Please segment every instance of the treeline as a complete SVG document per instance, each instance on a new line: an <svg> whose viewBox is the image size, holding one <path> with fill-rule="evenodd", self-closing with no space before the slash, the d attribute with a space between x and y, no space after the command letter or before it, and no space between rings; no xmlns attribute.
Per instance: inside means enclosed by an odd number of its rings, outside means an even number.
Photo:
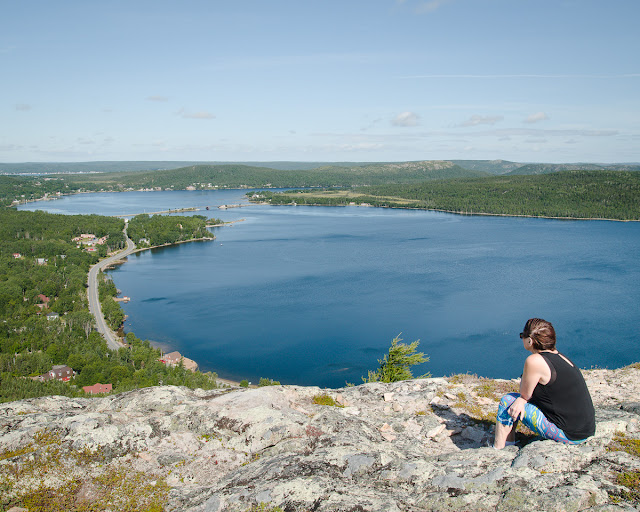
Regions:
<svg viewBox="0 0 640 512"><path fill-rule="evenodd" d="M63 255L75 261L84 252L77 248L72 239L84 233L93 234L97 237L107 237L106 243L96 246L97 252L89 261L97 262L98 256L105 256L108 252L125 247L125 238L123 233L124 221L118 219L93 215L69 215L51 214L40 211L30 212L25 211L19 212L12 209L5 209L0 211L0 255L5 255L15 253L19 253L26 257L34 257L47 258ZM86 262L86 258L82 256L81 260Z"/></svg>
<svg viewBox="0 0 640 512"><path fill-rule="evenodd" d="M109 250L124 245L123 220L93 215L66 216L35 212L20 212L3 209L0 213L0 402L30 397L57 394L72 396L83 395L82 386L111 382L116 392L149 385L172 384L206 388L215 387L215 375L190 372L181 367L169 368L159 362L160 351L131 334L126 335L130 347L111 352L104 340L94 329L94 320L88 309L86 289L88 269L98 260L98 256L78 248L72 238L83 233L92 233L98 236L108 236ZM78 374L70 384L54 381L40 382L29 378L48 372L55 365L68 365ZM115 288L108 280L100 289L105 304L113 304L114 314L110 321L118 324L122 322L121 309L111 298Z"/></svg>
<svg viewBox="0 0 640 512"><path fill-rule="evenodd" d="M99 300L101 304L101 310L107 324L113 331L117 331L122 325L125 319L125 315L119 303L113 299L118 295L118 291L112 279L101 273L98 278L98 288Z"/></svg>
<svg viewBox="0 0 640 512"><path fill-rule="evenodd" d="M17 177L0 175L0 206L6 206L11 205L14 201L23 202L45 197L46 194L55 197L57 193L67 194L79 191L80 186L71 181L67 182L59 178L54 178L41 176L37 177Z"/></svg>
<svg viewBox="0 0 640 512"><path fill-rule="evenodd" d="M199 215L189 216L171 216L155 215L151 216L144 214L136 216L129 221L127 229L128 236L140 247L149 246L156 246L166 244L170 244L188 240L212 237L212 233L206 227L208 222L216 223L220 221L209 220L204 216Z"/></svg>
<svg viewBox="0 0 640 512"><path fill-rule="evenodd" d="M146 172L114 173L95 175L77 175L63 178L74 183L74 187L82 186L86 190L122 190L146 188L171 189L176 190L191 187L198 189L225 188L240 188L244 187L257 188L269 187L274 188L352 186L375 185L389 183L414 183L432 179L440 179L469 176L482 176L486 173L464 169L450 162L435 161L359 164L348 167L335 165L303 170L285 170L236 164L206 165L194 165L177 169Z"/></svg>
<svg viewBox="0 0 640 512"><path fill-rule="evenodd" d="M344 205L351 203L367 203L373 206L433 209L470 214L474 213L572 218L593 218L627 220L640 220L640 173L619 171L566 171L551 174L528 176L502 176L479 179L458 179L433 181L414 184L396 185L392 184L352 189L357 195L347 196L329 193L320 194L316 191L302 191L277 194L267 191L261 192L259 200L264 200L274 204L311 204Z"/></svg>
<svg viewBox="0 0 640 512"><path fill-rule="evenodd" d="M98 261L98 254L86 252L71 240L82 233L93 233L99 236L108 236L107 242L99 248L103 252L124 247L123 221L116 219L91 215L66 216L36 212L20 212L13 210L1 210L0 215L0 315L17 316L42 312L35 305L43 302L39 295L43 294L50 299L47 305L48 310L64 314L76 310L75 300L78 295L85 292L88 268Z"/></svg>

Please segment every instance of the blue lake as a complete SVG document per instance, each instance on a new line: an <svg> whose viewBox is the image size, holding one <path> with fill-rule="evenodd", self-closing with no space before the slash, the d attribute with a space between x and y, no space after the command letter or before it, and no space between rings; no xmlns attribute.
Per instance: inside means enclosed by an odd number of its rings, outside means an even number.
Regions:
<svg viewBox="0 0 640 512"><path fill-rule="evenodd" d="M115 194L84 194L25 205L20 209L41 209L58 213L130 214L184 207L202 207L198 213L227 220L245 219L231 227L213 228L217 240L176 246L137 253L110 274L119 289L133 301L123 306L128 317L125 330L196 360L202 370L214 370L222 377L256 382L261 376L287 383L339 387L348 382L359 384L368 369L374 369L398 333L407 343L420 338L419 350L426 353L431 361L414 369L414 375L430 372L435 376L469 372L484 376L510 378L519 376L526 354L518 335L528 317L542 317L555 324L559 349L582 367L618 367L640 360L636 337L640 324L640 222L575 221L458 215L432 212L349 207L277 207L254 205L226 210L214 208L219 204L247 203L242 190L195 192L135 192Z"/></svg>

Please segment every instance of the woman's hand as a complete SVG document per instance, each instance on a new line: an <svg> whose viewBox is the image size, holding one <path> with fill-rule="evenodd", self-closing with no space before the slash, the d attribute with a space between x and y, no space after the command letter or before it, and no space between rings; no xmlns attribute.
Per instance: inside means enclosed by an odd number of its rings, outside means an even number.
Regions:
<svg viewBox="0 0 640 512"><path fill-rule="evenodd" d="M527 402L524 398L518 397L511 406L508 410L509 415L516 421L524 417L525 410L525 406Z"/></svg>

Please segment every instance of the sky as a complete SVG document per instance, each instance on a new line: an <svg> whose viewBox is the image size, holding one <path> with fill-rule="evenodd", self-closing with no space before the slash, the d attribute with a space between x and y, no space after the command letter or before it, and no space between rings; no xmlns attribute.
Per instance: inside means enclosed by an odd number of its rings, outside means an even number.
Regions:
<svg viewBox="0 0 640 512"><path fill-rule="evenodd" d="M399 161L465 159L501 159L522 162L640 162L640 0L275 0L0 0L0 162L62 162L119 160L254 161Z"/></svg>

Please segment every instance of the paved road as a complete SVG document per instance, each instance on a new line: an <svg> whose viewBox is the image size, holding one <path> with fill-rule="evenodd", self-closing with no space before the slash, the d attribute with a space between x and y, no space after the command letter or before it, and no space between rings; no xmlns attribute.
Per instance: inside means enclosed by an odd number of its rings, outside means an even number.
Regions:
<svg viewBox="0 0 640 512"><path fill-rule="evenodd" d="M98 292L98 277L101 269L129 255L135 248L135 244L126 236L127 245L126 249L115 255L100 261L90 269L88 276L88 300L90 313L94 316L98 332L104 337L110 349L115 350L123 346L118 337L108 326L102 313Z"/></svg>

